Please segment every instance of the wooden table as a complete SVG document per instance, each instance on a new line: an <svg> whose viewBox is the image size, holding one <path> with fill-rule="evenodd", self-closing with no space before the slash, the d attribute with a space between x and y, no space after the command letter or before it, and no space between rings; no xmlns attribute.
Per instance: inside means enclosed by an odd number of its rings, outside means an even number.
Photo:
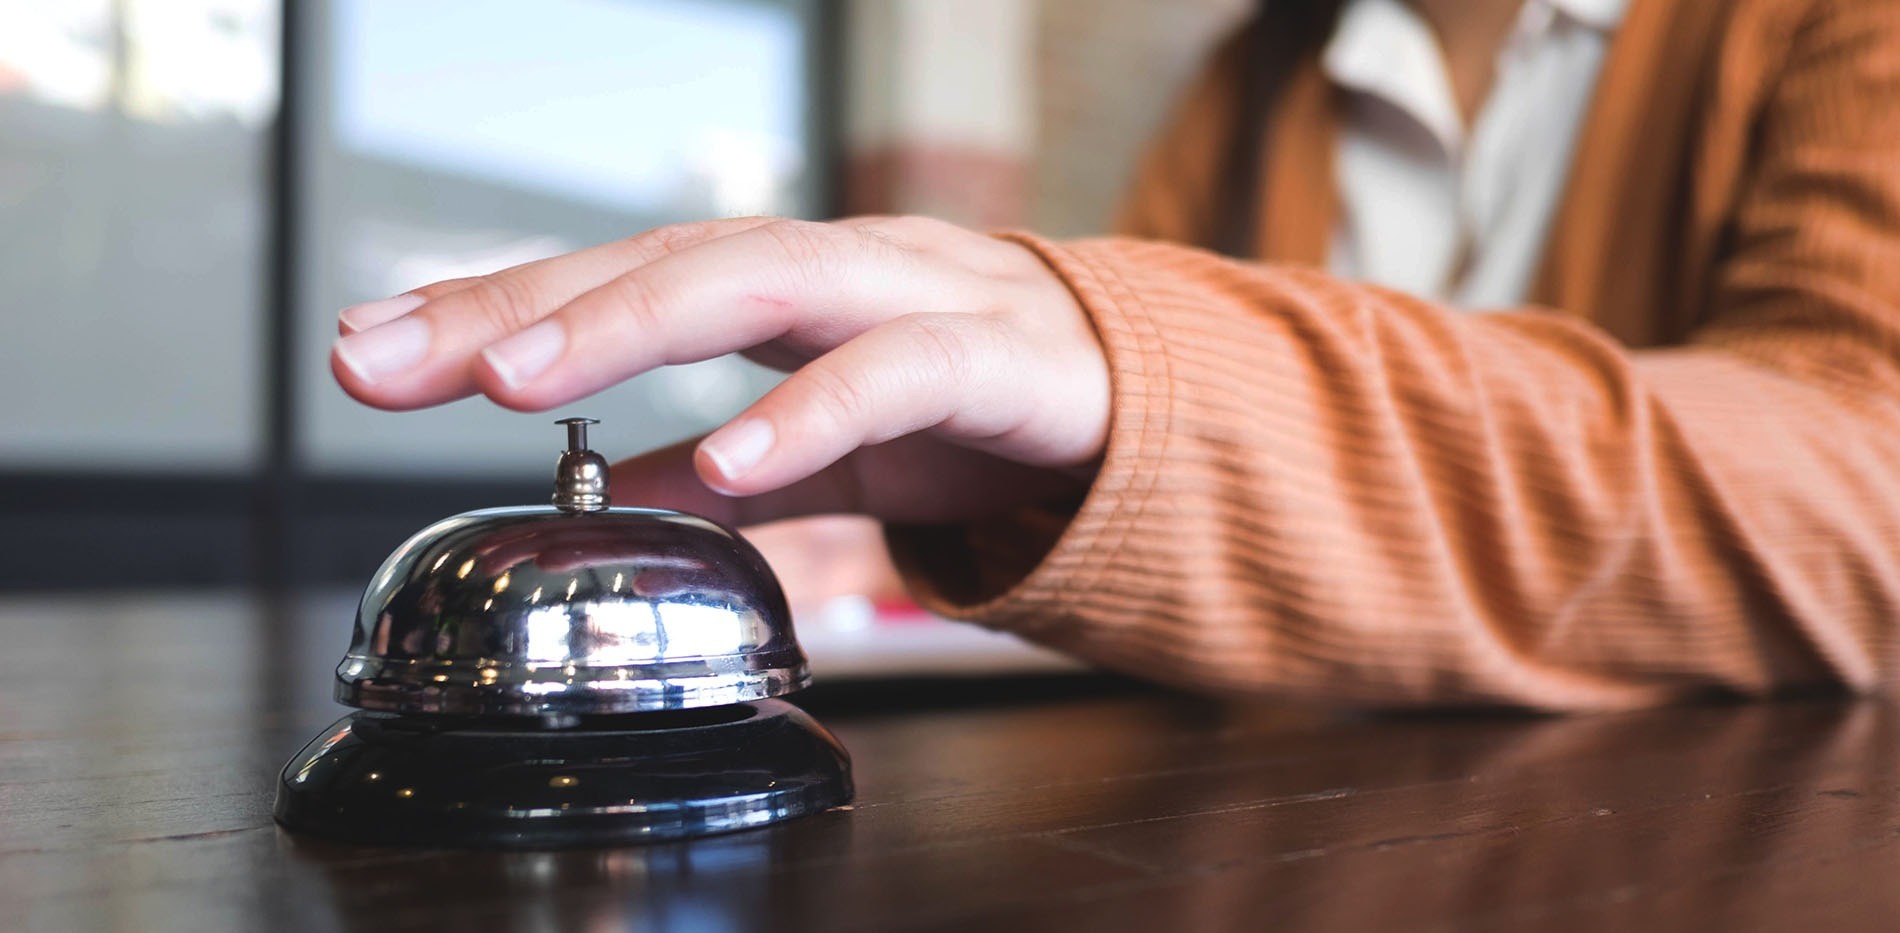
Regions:
<svg viewBox="0 0 1900 933"><path fill-rule="evenodd" d="M376 850L302 841L277 830L268 815L276 770L313 732L343 711L329 702L327 676L346 640L347 604L336 596L280 603L235 597L142 596L0 600L0 930L629 929L931 929L1754 930L1900 929L1900 719L1890 702L1817 699L1559 719L1498 715L1340 716L1266 705L1235 706L1095 680L853 687L815 694L810 705L853 752L860 791L856 806L768 829L688 843L615 850L525 853Z"/></svg>

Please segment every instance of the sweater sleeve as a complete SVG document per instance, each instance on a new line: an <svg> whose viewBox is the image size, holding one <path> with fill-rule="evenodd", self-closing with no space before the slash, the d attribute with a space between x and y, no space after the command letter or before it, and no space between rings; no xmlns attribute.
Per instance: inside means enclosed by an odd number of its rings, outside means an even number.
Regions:
<svg viewBox="0 0 1900 933"><path fill-rule="evenodd" d="M1838 3L1793 34L1789 64L1761 108L1756 153L1715 278L1709 320L1685 347L1632 353L1583 321L1540 310L1472 316L1307 270L1239 263L1183 247L1124 238L1062 244L1024 238L1074 290L1101 333L1115 379L1110 440L1094 487L1071 514L1024 516L988 527L890 529L893 552L924 604L1119 669L1203 690L1289 694L1368 703L1481 702L1568 709L1642 705L1715 689L1749 694L1823 681L1867 689L1893 674L1900 612L1900 157L1900 61L1893 4Z"/></svg>

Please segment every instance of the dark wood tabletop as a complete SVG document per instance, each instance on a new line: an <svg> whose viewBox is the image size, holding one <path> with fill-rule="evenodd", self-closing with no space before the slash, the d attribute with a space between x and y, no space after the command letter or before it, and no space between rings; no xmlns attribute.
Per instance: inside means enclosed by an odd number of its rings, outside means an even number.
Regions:
<svg viewBox="0 0 1900 933"><path fill-rule="evenodd" d="M1347 715L1265 704L1225 704L1101 678L837 685L814 690L806 704L852 751L859 789L855 805L769 828L698 841L606 850L514 853L373 849L307 841L282 833L269 817L275 775L287 757L343 710L330 702L327 678L347 637L347 605L332 597L285 601L235 596L131 595L0 600L0 929L69 930L743 929L1754 930L1900 929L1900 719L1890 701L1825 697L1561 719L1498 714Z"/></svg>

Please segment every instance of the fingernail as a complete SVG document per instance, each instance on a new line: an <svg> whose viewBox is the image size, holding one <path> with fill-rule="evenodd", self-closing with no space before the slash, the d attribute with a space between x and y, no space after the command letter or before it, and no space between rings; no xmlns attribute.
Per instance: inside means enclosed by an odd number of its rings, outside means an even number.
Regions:
<svg viewBox="0 0 1900 933"><path fill-rule="evenodd" d="M422 360L429 348L430 332L427 322L419 318L400 318L386 324L341 338L334 344L334 351L341 362L366 383L373 383L406 370Z"/></svg>
<svg viewBox="0 0 1900 933"><path fill-rule="evenodd" d="M545 320L490 346L482 351L483 357L508 388L517 389L539 376L562 354L566 344L565 331L559 321Z"/></svg>
<svg viewBox="0 0 1900 933"><path fill-rule="evenodd" d="M339 321L353 332L360 332L397 319L421 306L426 301L421 295L404 294L393 297L349 306L339 312Z"/></svg>
<svg viewBox="0 0 1900 933"><path fill-rule="evenodd" d="M746 419L731 424L702 441L700 449L713 463L722 477L731 480L738 479L761 461L774 443L774 432L770 424L761 419Z"/></svg>

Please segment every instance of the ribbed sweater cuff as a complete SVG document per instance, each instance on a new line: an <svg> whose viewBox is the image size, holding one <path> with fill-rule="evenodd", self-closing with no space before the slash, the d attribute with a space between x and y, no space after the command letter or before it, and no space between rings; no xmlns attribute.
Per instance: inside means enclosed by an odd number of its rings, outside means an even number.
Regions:
<svg viewBox="0 0 1900 933"><path fill-rule="evenodd" d="M1102 586L1104 574L1126 537L1147 526L1142 517L1155 485L1157 463L1164 463L1172 384L1164 344L1137 297L1113 267L1079 244L1069 247L1026 234L1000 235L1034 251L1066 282L1093 323L1103 345L1111 375L1111 420L1102 464L1089 490L1072 515L1033 509L1007 519L962 526L886 526L886 537L895 562L921 606L939 614L1047 640L1063 641L1056 631L1086 612L1092 595L1119 588ZM1126 611L1126 594L1115 600Z"/></svg>

